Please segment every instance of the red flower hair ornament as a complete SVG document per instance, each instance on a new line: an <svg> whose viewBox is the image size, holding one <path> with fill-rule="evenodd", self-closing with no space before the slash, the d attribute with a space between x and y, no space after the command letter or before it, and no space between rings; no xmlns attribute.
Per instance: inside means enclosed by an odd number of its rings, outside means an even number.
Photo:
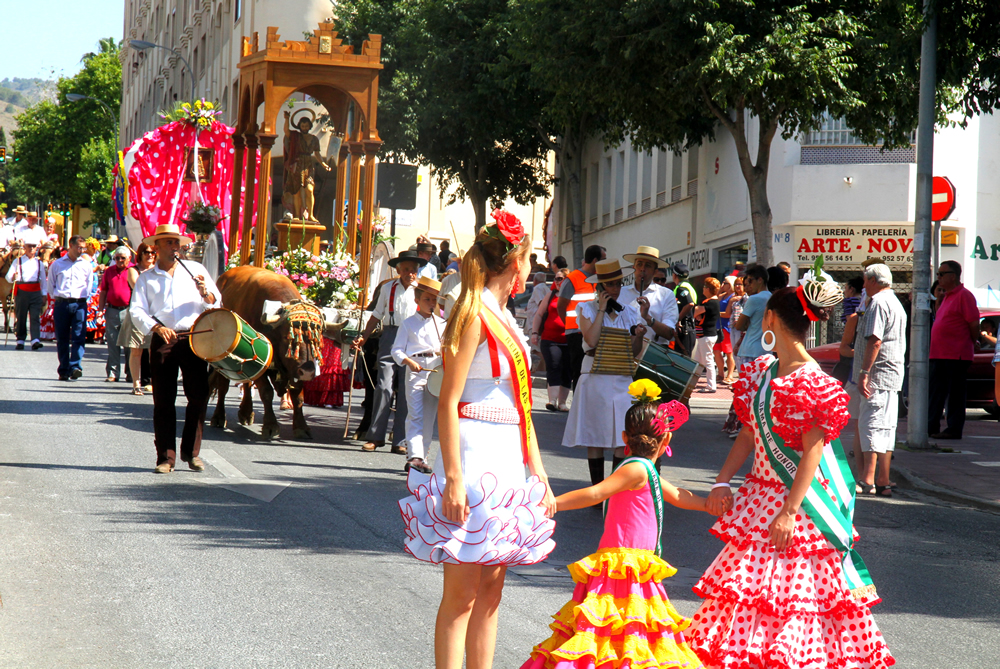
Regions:
<svg viewBox="0 0 1000 669"><path fill-rule="evenodd" d="M496 208L490 215L496 222L492 225L484 226L483 232L489 236L504 243L506 247L505 255L519 247L525 235L523 225L517 217L508 211Z"/></svg>

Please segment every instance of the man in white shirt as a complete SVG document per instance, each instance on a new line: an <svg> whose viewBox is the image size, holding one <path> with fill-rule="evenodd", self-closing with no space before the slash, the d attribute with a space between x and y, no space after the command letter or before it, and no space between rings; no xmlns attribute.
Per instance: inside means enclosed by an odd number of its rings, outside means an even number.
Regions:
<svg viewBox="0 0 1000 669"><path fill-rule="evenodd" d="M27 211L23 205L19 205L13 210L14 218L13 223L8 225L4 219L0 219L0 250L9 248L16 239L16 229L23 224Z"/></svg>
<svg viewBox="0 0 1000 669"><path fill-rule="evenodd" d="M404 471L414 468L424 473L430 473L431 469L427 462L427 448L432 438L437 412L437 398L426 390L431 370L439 367L441 360L441 340L446 323L436 312L441 283L433 279L420 277L415 288L415 297L418 311L400 324L390 353L397 365L406 366L406 395L407 409L406 430L407 460Z"/></svg>
<svg viewBox="0 0 1000 669"><path fill-rule="evenodd" d="M69 239L66 255L54 261L47 272L46 294L54 298L53 316L59 362L58 373L61 382L82 377L82 361L85 343L85 330L87 311L87 300L90 294L93 265L90 259L85 256L85 239L78 234Z"/></svg>
<svg viewBox="0 0 1000 669"><path fill-rule="evenodd" d="M635 254L626 254L622 257L626 262L631 263L634 269L634 282L622 288L619 298L620 304L634 306L646 322L648 329L646 335L646 340L666 344L673 336L678 317L678 307L674 292L665 286L654 282L655 271L667 268L667 263L659 257L659 249L649 246L639 246Z"/></svg>
<svg viewBox="0 0 1000 669"><path fill-rule="evenodd" d="M23 243L32 242L38 247L47 240L47 235L38 223L38 217L36 212L28 212L26 222L21 226L15 226L15 237Z"/></svg>
<svg viewBox="0 0 1000 669"><path fill-rule="evenodd" d="M221 306L221 294L204 266L195 261L178 259L180 248L191 241L180 234L178 225L166 224L157 227L154 235L144 239L143 243L157 251L157 264L139 275L134 287L129 313L137 329L144 335L152 333L150 348L150 369L153 387L154 442L157 454L156 473L170 473L176 465L176 407L178 373L183 372L183 384L187 405L181 443L181 460L187 462L193 471L204 471L204 465L199 456L203 425L210 393L208 364L194 354L190 346L190 337L186 336L199 316L207 310Z"/></svg>
<svg viewBox="0 0 1000 669"><path fill-rule="evenodd" d="M16 350L24 350L28 322L30 318L31 350L41 349L40 334L40 315L45 305L47 292L46 279L47 274L45 264L35 256L37 244L27 241L24 245L24 255L13 262L5 278L10 283L14 284L16 323Z"/></svg>
<svg viewBox="0 0 1000 669"><path fill-rule="evenodd" d="M404 445L407 410L405 395L405 369L393 359L391 352L399 326L417 311L414 290L419 268L427 264L427 260L418 256L417 251L405 250L387 263L397 271L399 278L381 286L378 300L364 331L353 343L355 351L360 352L365 342L380 322L382 326L378 356L378 372L376 377L370 427L362 450L370 452L384 445L386 436L394 388L396 395L396 408L393 432L392 453L405 454L406 450Z"/></svg>

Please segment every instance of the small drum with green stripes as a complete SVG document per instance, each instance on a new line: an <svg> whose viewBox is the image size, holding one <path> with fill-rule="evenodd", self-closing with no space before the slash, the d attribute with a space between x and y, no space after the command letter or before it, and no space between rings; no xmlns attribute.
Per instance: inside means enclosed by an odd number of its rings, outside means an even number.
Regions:
<svg viewBox="0 0 1000 669"><path fill-rule="evenodd" d="M225 308L220 308L207 311L200 315L193 325L190 345L194 353L200 358L208 362L224 376L231 380L239 382L253 382L267 370L271 362L273 353L272 343L263 335L257 332L237 314Z"/></svg>

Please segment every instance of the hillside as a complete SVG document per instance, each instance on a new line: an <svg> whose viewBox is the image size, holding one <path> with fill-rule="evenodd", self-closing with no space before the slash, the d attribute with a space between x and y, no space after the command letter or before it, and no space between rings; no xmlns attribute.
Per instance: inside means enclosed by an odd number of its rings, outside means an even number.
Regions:
<svg viewBox="0 0 1000 669"><path fill-rule="evenodd" d="M54 100L56 91L54 81L35 78L26 79L22 78L6 78L0 81L0 127L4 128L10 143L12 132L17 126L14 117L24 111L24 109L42 100Z"/></svg>

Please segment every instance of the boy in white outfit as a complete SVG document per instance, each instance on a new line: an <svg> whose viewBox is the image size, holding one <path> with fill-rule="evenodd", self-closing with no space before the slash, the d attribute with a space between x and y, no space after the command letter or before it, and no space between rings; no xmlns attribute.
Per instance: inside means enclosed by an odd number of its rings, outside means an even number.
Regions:
<svg viewBox="0 0 1000 669"><path fill-rule="evenodd" d="M432 438L437 415L438 399L427 390L428 378L432 369L439 366L441 361L441 339L446 323L436 312L441 283L428 277L420 277L415 288L415 299L417 303L417 313L405 319L399 327L390 354L397 364L407 367L405 388L408 411L405 425L407 460L404 471L414 468L425 473L430 473L431 469L426 462L427 448Z"/></svg>

